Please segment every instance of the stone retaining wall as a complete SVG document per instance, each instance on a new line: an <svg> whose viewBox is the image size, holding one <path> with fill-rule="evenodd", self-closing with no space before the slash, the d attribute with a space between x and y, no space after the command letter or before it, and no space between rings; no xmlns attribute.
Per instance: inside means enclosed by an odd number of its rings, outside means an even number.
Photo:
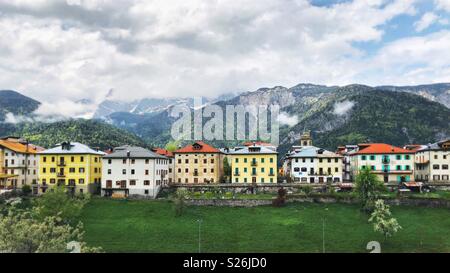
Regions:
<svg viewBox="0 0 450 273"><path fill-rule="evenodd" d="M257 199L253 200L249 199L234 199L236 200L228 199L192 199L187 201L187 205L198 206L214 206L237 207L251 207L272 205L272 200L262 199ZM401 205L404 206L413 206L437 208L450 208L450 201L438 199L425 199L403 198L397 199L385 199L386 204L397 206ZM293 198L288 198L287 203L321 203L326 204L331 203L358 204L359 200L352 198L343 198L321 197L297 197Z"/></svg>

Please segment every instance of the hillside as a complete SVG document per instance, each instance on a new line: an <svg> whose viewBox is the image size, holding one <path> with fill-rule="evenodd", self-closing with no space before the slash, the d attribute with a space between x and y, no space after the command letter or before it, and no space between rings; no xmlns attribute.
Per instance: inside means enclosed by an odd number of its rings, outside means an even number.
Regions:
<svg viewBox="0 0 450 273"><path fill-rule="evenodd" d="M6 113L11 113L15 115L26 115L30 114L38 108L40 104L40 102L25 96L17 92L9 90L0 90L0 121L4 121Z"/></svg>
<svg viewBox="0 0 450 273"><path fill-rule="evenodd" d="M293 115L303 116L298 124L288 130L284 129L281 135L281 152L286 151L288 147L297 141L300 134L305 128L312 131L315 141L315 145L333 150L340 145L364 142L383 142L400 146L410 143L430 143L450 136L450 110L443 105L413 94L402 92L394 92L358 85L352 85L343 88L339 88L336 92L305 112L299 105L293 105L283 110Z"/></svg>
<svg viewBox="0 0 450 273"><path fill-rule="evenodd" d="M33 143L47 148L59 143L67 140L80 142L88 145L92 147L97 147L103 149L120 146L126 144L143 146L147 146L142 140L133 134L100 121L79 119L75 120L62 121L54 123L23 123L15 125L9 124L0 124L0 134L4 136L7 135L14 135L24 137Z"/></svg>

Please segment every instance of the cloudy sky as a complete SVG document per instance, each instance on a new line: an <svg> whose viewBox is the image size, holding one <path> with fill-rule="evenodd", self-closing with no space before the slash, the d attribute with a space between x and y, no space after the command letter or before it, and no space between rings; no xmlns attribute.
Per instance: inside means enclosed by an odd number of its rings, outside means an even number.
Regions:
<svg viewBox="0 0 450 273"><path fill-rule="evenodd" d="M0 0L0 89L14 89L46 103L77 111L77 104L66 104L86 98L98 103L107 97L124 100L146 97L164 97L204 95L211 96L230 92L251 90L279 85L289 87L301 82L334 85L357 83L372 85L391 84L403 85L439 82L450 82L450 0L203 0Z"/></svg>

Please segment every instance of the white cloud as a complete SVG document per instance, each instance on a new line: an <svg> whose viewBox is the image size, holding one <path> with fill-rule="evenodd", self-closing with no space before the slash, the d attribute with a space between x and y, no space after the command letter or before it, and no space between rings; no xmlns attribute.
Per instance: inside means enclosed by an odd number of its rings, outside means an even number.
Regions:
<svg viewBox="0 0 450 273"><path fill-rule="evenodd" d="M354 107L355 103L352 101L345 100L345 101L340 102L336 102L334 105L333 112L335 115L341 116L345 115Z"/></svg>
<svg viewBox="0 0 450 273"><path fill-rule="evenodd" d="M432 12L428 12L424 14L419 21L417 21L414 25L417 32L420 32L426 29L439 20L439 16Z"/></svg>
<svg viewBox="0 0 450 273"><path fill-rule="evenodd" d="M287 125L290 127L292 127L296 125L299 121L297 116L292 116L285 112L280 112L278 118L280 125Z"/></svg>
<svg viewBox="0 0 450 273"><path fill-rule="evenodd" d="M435 0L435 4L439 10L440 9L445 10L445 11L450 12L450 0Z"/></svg>
<svg viewBox="0 0 450 273"><path fill-rule="evenodd" d="M415 1L405 0L346 1L327 7L312 6L308 0L287 1L279 0L212 1L196 0L187 1L165 0L142 1L92 0L72 0L68 1L50 0L0 0L0 88L15 89L51 105L61 105L87 97L98 104L111 89L115 90L112 99L132 100L143 97L212 96L233 91L255 90L263 86L294 85L300 82L311 82L329 84L347 84L359 81L369 84L387 84L390 77L398 80L400 73L390 66L397 58L404 59L393 50L393 45L386 46L378 54L382 60L374 61L354 44L368 42L379 43L383 42L384 26L399 15L416 14ZM66 114L87 115L91 113L90 107L72 105ZM425 67L438 68L444 78L445 66L430 63L440 60L425 60ZM87 112L78 113L78 108ZM383 60L388 56L394 60ZM396 72L391 75L384 71ZM411 62L419 58L413 57Z"/></svg>

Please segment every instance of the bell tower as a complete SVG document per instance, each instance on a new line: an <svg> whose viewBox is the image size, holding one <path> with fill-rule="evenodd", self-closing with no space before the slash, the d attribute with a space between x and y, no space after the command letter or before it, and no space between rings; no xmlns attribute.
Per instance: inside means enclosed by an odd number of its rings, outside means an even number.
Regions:
<svg viewBox="0 0 450 273"><path fill-rule="evenodd" d="M313 145L312 140L311 134L310 131L305 131L302 135L300 139L300 146L304 147L305 146L311 146Z"/></svg>

